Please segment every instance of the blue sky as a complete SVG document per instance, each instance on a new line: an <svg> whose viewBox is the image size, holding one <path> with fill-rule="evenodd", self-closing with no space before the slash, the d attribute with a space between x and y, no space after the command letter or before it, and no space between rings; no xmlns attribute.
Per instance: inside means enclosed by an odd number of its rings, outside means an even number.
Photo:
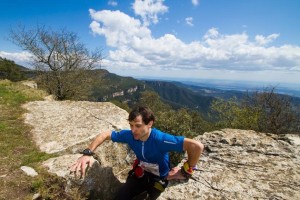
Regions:
<svg viewBox="0 0 300 200"><path fill-rule="evenodd" d="M114 73L125 76L142 77L161 77L195 79L213 79L259 81L267 81L274 84L289 83L300 84L300 1L294 0L157 0L139 0L133 1L119 0L44 0L40 1L28 0L1 0L0 15L0 56L13 60L17 63L27 66L30 60L30 54L24 51L7 40L9 29L21 24L29 28L33 28L38 24L56 29L65 28L70 31L77 33L81 40L91 50L98 48L103 49L104 58L101 63L102 67Z"/></svg>

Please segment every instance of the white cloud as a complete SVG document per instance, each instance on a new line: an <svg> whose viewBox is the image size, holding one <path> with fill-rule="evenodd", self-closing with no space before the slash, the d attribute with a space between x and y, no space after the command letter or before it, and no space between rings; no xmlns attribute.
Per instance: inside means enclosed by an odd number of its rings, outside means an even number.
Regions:
<svg viewBox="0 0 300 200"><path fill-rule="evenodd" d="M105 10L97 12L94 10L90 9L90 15L94 21L90 25L90 27L94 33L105 36L108 46L113 47L118 47L127 46L134 42L138 42L142 39L151 38L151 31L146 27L142 26L140 21L129 16L119 11L113 11Z"/></svg>
<svg viewBox="0 0 300 200"><path fill-rule="evenodd" d="M282 70L293 71L299 71L300 61L300 47L288 45L278 47L274 46L266 47L265 44L269 44L280 35L278 34L272 34L268 36L257 36L253 42L246 33L234 34L223 34L219 32L217 28L210 28L201 40L188 43L182 41L172 34L166 34L158 38L153 37L149 28L145 26L137 19L131 17L119 11L98 11L90 10L93 21L90 26L93 32L106 37L107 45L114 48L110 51L106 62L108 66L113 66L120 69L138 69L173 70L201 70L205 69L216 70L247 71L259 71L274 70L278 71Z"/></svg>
<svg viewBox="0 0 300 200"><path fill-rule="evenodd" d="M141 16L142 19L145 26L148 26L149 24L154 23L154 24L158 23L158 14L162 14L168 11L168 7L164 5L163 4L164 0L135 0L132 7L136 15Z"/></svg>
<svg viewBox="0 0 300 200"><path fill-rule="evenodd" d="M265 45L272 42L274 40L278 37L279 37L279 34L272 34L266 37L262 35L256 35L255 39L258 44L261 45Z"/></svg>
<svg viewBox="0 0 300 200"><path fill-rule="evenodd" d="M199 0L192 0L192 4L195 6L197 6L199 4Z"/></svg>
<svg viewBox="0 0 300 200"><path fill-rule="evenodd" d="M188 17L186 18L185 19L186 23L190 26L194 26L193 21L193 17Z"/></svg>
<svg viewBox="0 0 300 200"><path fill-rule="evenodd" d="M208 30L204 36L205 39L213 38L217 38L219 35L218 29L216 28L212 28Z"/></svg>
<svg viewBox="0 0 300 200"><path fill-rule="evenodd" d="M16 63L26 67L30 67L30 63L32 62L32 55L29 53L25 51L20 52L16 53L12 53L3 51L0 51L0 57L5 58L11 60L12 60Z"/></svg>
<svg viewBox="0 0 300 200"><path fill-rule="evenodd" d="M215 28L208 30L201 41L195 41L191 43L185 43L171 34L166 34L159 38L153 38L150 29L142 25L140 21L129 16L119 11L101 11L97 12L92 9L90 12L93 19L91 26L93 32L105 36L108 45L117 49L109 52L109 59L112 65L120 67L131 66L144 68L171 69L204 69L202 68L245 71L262 70L295 70L299 69L300 61L300 48L296 46L266 47L264 45L271 42L279 36L278 34L272 34L268 36L257 36L254 42L251 41L246 33L229 35L222 34Z"/></svg>
<svg viewBox="0 0 300 200"><path fill-rule="evenodd" d="M119 5L118 4L117 2L113 0L109 0L108 3L108 5L115 6Z"/></svg>

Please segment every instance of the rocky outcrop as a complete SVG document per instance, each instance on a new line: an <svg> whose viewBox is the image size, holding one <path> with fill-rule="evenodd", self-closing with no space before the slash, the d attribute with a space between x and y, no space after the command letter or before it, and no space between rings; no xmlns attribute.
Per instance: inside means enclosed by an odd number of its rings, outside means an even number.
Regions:
<svg viewBox="0 0 300 200"><path fill-rule="evenodd" d="M144 90L146 86L145 85L146 84L141 85L137 85L126 89L116 89L118 90L110 94L106 95L99 99L103 99L101 100L106 101L112 98L112 99L116 97L130 96L139 91L140 90ZM115 88L114 89L115 91Z"/></svg>
<svg viewBox="0 0 300 200"><path fill-rule="evenodd" d="M82 101L77 102L71 101L36 101L25 104L23 107L31 112L27 113L24 121L34 127L32 132L36 142L42 151L49 153L53 153L62 151L81 143L88 141L93 138L102 131L113 129L121 129L128 128L128 113L116 106L110 103L101 103Z"/></svg>
<svg viewBox="0 0 300 200"><path fill-rule="evenodd" d="M169 196L173 199L269 199L300 199L300 156L299 152L300 148L299 136L285 135L278 135L259 133L253 131L241 130L225 129L219 131L209 132L195 138L200 141L205 145L205 151L198 165L200 172L195 174L196 180L189 180L187 183L179 184L175 182L167 189L161 199L168 199Z"/></svg>
<svg viewBox="0 0 300 200"><path fill-rule="evenodd" d="M158 199L163 200L172 199L176 200L185 199L285 199L300 199L300 138L296 135L276 135L264 133L259 133L249 130L224 129L203 134L195 138L205 144L205 150L198 164L199 171L195 173L194 178L187 181L170 181L169 187ZM75 153L87 146L91 139L103 130L128 128L127 112L109 103L73 102L38 101L27 104L28 113L25 117L25 121L33 126L32 133L41 150L49 153L58 152L61 156L47 160L43 164L50 172L66 178L74 185L79 185L89 191L100 199L111 199L120 185L124 182L131 165L133 156L126 145L110 142L106 142L97 149L98 160L89 171L88 176L83 180L70 175L69 168L77 159L81 155Z"/></svg>
<svg viewBox="0 0 300 200"><path fill-rule="evenodd" d="M112 94L113 99L115 97L121 96L124 96L124 91L119 91L121 92L116 92Z"/></svg>
<svg viewBox="0 0 300 200"><path fill-rule="evenodd" d="M85 148L101 131L109 130L129 129L128 117L128 113L111 103L100 103L80 101L76 102L72 101L66 101L60 102L52 100L48 101L40 101L30 102L22 106L28 110L24 117L26 123L30 124L33 128L32 133L34 139L41 151L48 153L56 153L61 155L55 158L52 158L44 162L43 166L47 168L49 172L68 179L68 184L67 188L77 187L84 191L82 193L90 192L93 198L96 194L101 199L110 199L115 194L121 183L125 180L129 167L133 160L133 156L126 145L112 142L106 142L98 148L95 153L97 154L98 160L89 171L88 176L83 180L78 177L74 177L74 174L70 174L70 166L82 155L78 153Z"/></svg>

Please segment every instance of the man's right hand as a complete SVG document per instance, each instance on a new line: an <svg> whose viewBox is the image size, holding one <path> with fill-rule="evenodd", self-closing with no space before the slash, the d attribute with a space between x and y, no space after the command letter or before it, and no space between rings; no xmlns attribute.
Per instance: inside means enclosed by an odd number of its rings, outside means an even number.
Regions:
<svg viewBox="0 0 300 200"><path fill-rule="evenodd" d="M80 179L81 177L83 178L85 177L88 167L91 167L96 160L91 156L88 156L84 155L78 159L76 163L73 164L70 168L70 173L74 173L75 177L78 175L80 175Z"/></svg>

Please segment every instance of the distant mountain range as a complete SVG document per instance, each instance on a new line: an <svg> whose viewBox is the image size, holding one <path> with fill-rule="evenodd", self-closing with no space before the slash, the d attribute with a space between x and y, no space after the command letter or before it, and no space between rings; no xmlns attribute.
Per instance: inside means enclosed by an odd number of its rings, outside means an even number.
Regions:
<svg viewBox="0 0 300 200"><path fill-rule="evenodd" d="M125 77L114 74L102 69L97 69L90 72L93 79L93 90L90 99L92 101L109 101L115 99L124 102L131 103L137 101L141 95L141 92L146 91L154 91L158 93L161 99L175 108L185 107L201 112L205 117L208 113L210 105L215 98L229 99L235 96L238 99L242 98L247 92L244 86L244 90L240 85L231 85L227 87L228 83L206 81L206 83L196 82L183 80L179 81L161 80L137 79L130 77ZM31 77L35 75L34 71L22 67L22 69L27 75ZM291 97L293 104L300 106L300 98L296 96ZM297 90L286 88L285 93L289 93L292 91L297 94ZM256 91L264 89L262 88L256 88ZM281 87L281 93L285 92ZM300 97L300 90L299 95Z"/></svg>
<svg viewBox="0 0 300 200"><path fill-rule="evenodd" d="M275 87L276 91L276 93L287 95L295 97L300 97L300 81L298 84L294 83L281 83L259 82L239 81L217 80L208 80L188 81L184 81L183 79L182 83L189 85L191 85L203 87L209 87L226 91L230 90L231 91L243 91L241 92L250 91L260 91L264 89L264 88L268 88Z"/></svg>
<svg viewBox="0 0 300 200"><path fill-rule="evenodd" d="M174 101L180 104L190 108L199 110L200 112L207 113L209 105L214 99L219 98L227 100L235 96L238 100L244 98L247 93L251 94L252 93L258 91L262 91L266 88L254 88L248 90L244 89L234 90L233 87L224 89L219 89L215 86L210 84L206 84L206 86L199 86L194 82L190 82L182 81L184 82L174 81L168 81L148 80L145 82L149 85L152 85L152 87L161 97L170 101ZM284 90L282 86L280 89L280 92L278 92L278 86L267 86L270 88L275 87L275 91L278 95L287 96L290 98L292 104L296 106L300 107L300 93L297 89L288 89ZM295 94L299 94L299 95L289 95L289 93ZM237 89L240 86L236 86Z"/></svg>
<svg viewBox="0 0 300 200"><path fill-rule="evenodd" d="M153 78L138 78L141 80L152 80L152 81L156 80L160 81L177 82L185 84L183 85L196 86L200 88L207 88L218 89L224 91L240 91L240 92L264 90L262 89L266 88L275 87L276 89L276 93L283 94L296 97L300 97L300 80L299 83L285 83L267 82L259 81L261 82L255 81L228 80L206 79L199 79L177 78L159 78L161 79Z"/></svg>
<svg viewBox="0 0 300 200"><path fill-rule="evenodd" d="M199 86L193 82L167 81L162 80L136 79L129 77L124 77L113 74L105 70L99 70L102 74L95 79L93 97L97 101L108 101L115 99L128 103L136 101L140 96L142 91L154 91L159 94L162 100L169 104L175 108L181 108L183 107L198 111L207 117L209 110L209 108L213 100L220 98L227 100L233 97L240 99L246 95L246 90L223 89L215 88L209 85L205 86ZM300 106L300 97L291 97L292 103ZM265 88L258 88L255 90L248 90L249 93L262 90Z"/></svg>

